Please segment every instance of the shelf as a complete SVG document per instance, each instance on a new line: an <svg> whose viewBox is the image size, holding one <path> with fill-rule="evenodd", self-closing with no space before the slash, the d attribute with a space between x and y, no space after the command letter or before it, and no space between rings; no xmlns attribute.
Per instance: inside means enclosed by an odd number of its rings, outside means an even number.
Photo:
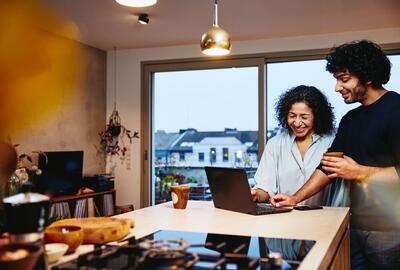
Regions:
<svg viewBox="0 0 400 270"><path fill-rule="evenodd" d="M87 193L79 195L72 195L56 196L51 198L53 205L51 213L56 216L63 218L75 217L98 216L110 216L114 214L115 208L115 189L107 191Z"/></svg>
<svg viewBox="0 0 400 270"><path fill-rule="evenodd" d="M51 200L53 203L66 202L73 200L77 200L81 199L94 197L103 195L108 194L113 194L113 195L115 199L115 189L112 189L112 190L100 192L84 193L86 194L76 195L70 195L56 196L51 198Z"/></svg>

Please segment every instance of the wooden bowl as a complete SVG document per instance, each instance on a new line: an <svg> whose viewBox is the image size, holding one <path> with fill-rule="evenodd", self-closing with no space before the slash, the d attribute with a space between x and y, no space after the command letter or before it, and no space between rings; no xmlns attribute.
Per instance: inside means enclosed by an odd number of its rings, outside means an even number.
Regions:
<svg viewBox="0 0 400 270"><path fill-rule="evenodd" d="M83 240L83 231L81 227L75 226L50 226L52 227L47 227L45 230L45 239L46 243L63 243L68 245L68 248L67 253L71 253L73 252L82 244Z"/></svg>
<svg viewBox="0 0 400 270"><path fill-rule="evenodd" d="M42 247L36 245L22 244L7 244L0 246L0 269L15 270L22 270L20 269L28 270L32 270L36 264L39 257L43 252Z"/></svg>

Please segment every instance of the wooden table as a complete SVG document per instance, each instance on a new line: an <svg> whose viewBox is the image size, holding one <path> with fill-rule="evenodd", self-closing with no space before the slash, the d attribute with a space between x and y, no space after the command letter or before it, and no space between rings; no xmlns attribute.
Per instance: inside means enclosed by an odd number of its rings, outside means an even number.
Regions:
<svg viewBox="0 0 400 270"><path fill-rule="evenodd" d="M168 230L176 230L252 236L313 240L317 241L302 263L299 270L324 269L349 269L349 208L326 207L322 210L302 211L293 210L287 213L257 216L233 212L214 208L212 202L206 201L189 201L186 210L174 209L171 202L166 203L133 211L116 216L135 220L135 228L130 232L139 238L161 229ZM88 247L83 246L78 249L78 253L87 251ZM67 259L63 257L63 261L70 259L70 254Z"/></svg>

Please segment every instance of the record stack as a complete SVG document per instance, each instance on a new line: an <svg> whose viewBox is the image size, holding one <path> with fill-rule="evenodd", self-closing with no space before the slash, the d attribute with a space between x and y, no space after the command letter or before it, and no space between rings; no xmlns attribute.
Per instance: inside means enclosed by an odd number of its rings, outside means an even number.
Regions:
<svg viewBox="0 0 400 270"><path fill-rule="evenodd" d="M50 211L50 217L55 217L58 219L72 218L71 217L71 216L68 202L60 202L58 203L54 203L51 208Z"/></svg>
<svg viewBox="0 0 400 270"><path fill-rule="evenodd" d="M76 203L74 217L77 218L87 217L88 215L87 199L79 199L81 200L77 200Z"/></svg>
<svg viewBox="0 0 400 270"><path fill-rule="evenodd" d="M103 211L102 215L105 216L109 216L114 215L114 210L113 195L111 194L107 194L103 195L103 208L102 206Z"/></svg>

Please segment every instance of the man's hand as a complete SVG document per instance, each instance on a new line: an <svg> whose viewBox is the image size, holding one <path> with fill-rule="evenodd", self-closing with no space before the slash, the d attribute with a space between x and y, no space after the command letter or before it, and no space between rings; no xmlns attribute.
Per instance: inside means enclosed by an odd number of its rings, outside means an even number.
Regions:
<svg viewBox="0 0 400 270"><path fill-rule="evenodd" d="M253 200L255 202L264 202L268 201L269 197L268 193L267 192L263 190L258 188L254 189L255 188L250 188L250 192Z"/></svg>
<svg viewBox="0 0 400 270"><path fill-rule="evenodd" d="M271 204L276 207L293 206L297 204L296 200L294 196L287 195L282 193L280 193L276 195L271 197L270 200Z"/></svg>
<svg viewBox="0 0 400 270"><path fill-rule="evenodd" d="M323 156L321 161L323 165L323 169L327 171L329 179L336 178L342 178L346 180L356 180L360 181L365 179L367 177L367 173L363 166L354 161L351 157L345 156L343 158L339 157Z"/></svg>

